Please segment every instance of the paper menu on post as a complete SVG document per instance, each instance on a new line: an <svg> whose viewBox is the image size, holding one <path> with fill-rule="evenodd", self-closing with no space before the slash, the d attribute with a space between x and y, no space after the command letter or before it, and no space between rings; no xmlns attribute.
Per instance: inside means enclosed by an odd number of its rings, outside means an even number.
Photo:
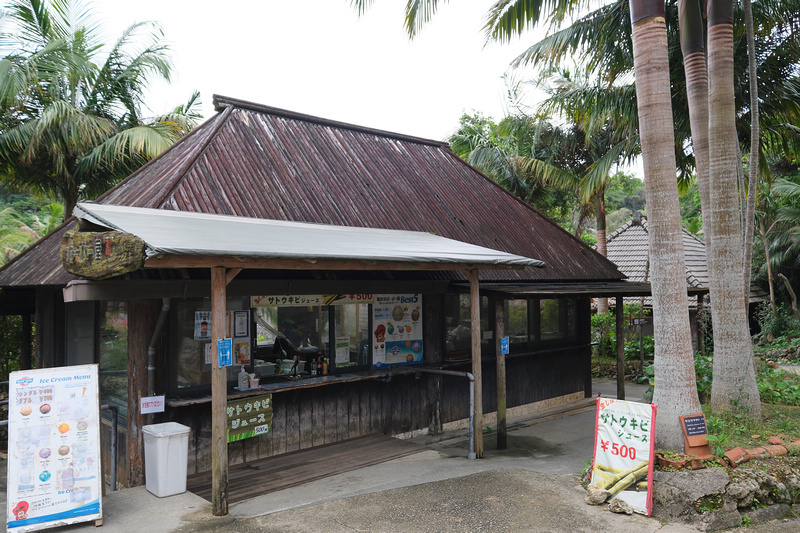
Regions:
<svg viewBox="0 0 800 533"><path fill-rule="evenodd" d="M7 489L7 517L9 531L29 531L93 520L101 519L101 472L98 370L97 365L81 365L66 367L41 369L12 372L9 379L9 423Z"/></svg>

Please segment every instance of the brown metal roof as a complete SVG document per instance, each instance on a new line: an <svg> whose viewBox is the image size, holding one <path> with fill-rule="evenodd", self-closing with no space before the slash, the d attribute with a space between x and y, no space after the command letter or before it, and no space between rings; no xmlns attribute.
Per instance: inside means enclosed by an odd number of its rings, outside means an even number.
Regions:
<svg viewBox="0 0 800 533"><path fill-rule="evenodd" d="M453 239L544 261L547 267L505 272L481 272L481 279L489 281L591 281L618 280L624 277L610 262L454 155L445 143L395 134L317 118L223 97L214 96L219 113L98 199L99 203L222 214L292 221L429 232ZM0 286L62 285L74 278L61 268L58 249L63 227L0 270ZM435 274L461 280L461 273Z"/></svg>

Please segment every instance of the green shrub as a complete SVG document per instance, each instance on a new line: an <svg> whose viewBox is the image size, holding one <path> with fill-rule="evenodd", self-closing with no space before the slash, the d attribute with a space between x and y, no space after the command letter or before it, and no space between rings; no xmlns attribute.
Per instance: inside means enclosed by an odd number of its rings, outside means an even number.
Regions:
<svg viewBox="0 0 800 533"><path fill-rule="evenodd" d="M694 357L695 363L695 370L699 400L704 403L710 398L713 373L712 357L702 355L699 353L695 353Z"/></svg>
<svg viewBox="0 0 800 533"><path fill-rule="evenodd" d="M634 340L625 344L624 351L625 359L630 360L639 360L641 356L640 353L640 340ZM654 336L645 335L642 340L642 344L644 349L644 360L653 360L654 356Z"/></svg>
<svg viewBox="0 0 800 533"><path fill-rule="evenodd" d="M800 405L800 376L780 368L773 368L766 365L759 365L759 368L757 380L762 402L779 405L796 406Z"/></svg>
<svg viewBox="0 0 800 533"><path fill-rule="evenodd" d="M792 311L783 304L777 305L777 315L774 315L768 302L764 302L759 305L757 312L757 318L761 328L761 338L796 337L800 336L800 323L794 315Z"/></svg>

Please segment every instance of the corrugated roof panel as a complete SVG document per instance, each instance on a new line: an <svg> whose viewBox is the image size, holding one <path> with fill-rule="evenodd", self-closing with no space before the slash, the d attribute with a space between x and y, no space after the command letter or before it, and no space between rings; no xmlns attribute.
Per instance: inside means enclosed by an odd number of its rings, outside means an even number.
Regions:
<svg viewBox="0 0 800 533"><path fill-rule="evenodd" d="M540 258L548 267L504 272L481 272L481 279L495 281L554 281L615 280L624 278L613 264L455 156L445 144L309 117L245 102L216 97L223 110L99 199L100 203L325 224L427 232L520 256ZM61 268L57 253L58 244L49 242L0 271L0 285L37 285L46 279L57 285L72 279Z"/></svg>

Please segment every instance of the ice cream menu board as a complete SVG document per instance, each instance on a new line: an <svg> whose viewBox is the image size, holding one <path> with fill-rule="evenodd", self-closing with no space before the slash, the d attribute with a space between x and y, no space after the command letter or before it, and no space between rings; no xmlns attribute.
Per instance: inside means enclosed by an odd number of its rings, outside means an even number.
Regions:
<svg viewBox="0 0 800 533"><path fill-rule="evenodd" d="M12 372L9 379L9 422L7 488L7 518L9 531L29 531L99 519L102 517L101 498L101 468L99 438L99 401L97 364L41 369Z"/></svg>
<svg viewBox="0 0 800 533"><path fill-rule="evenodd" d="M373 354L373 367L379 367L392 364L409 364L423 362L422 299L422 294L408 294L406 295L375 295L373 306L373 330L372 334Z"/></svg>

